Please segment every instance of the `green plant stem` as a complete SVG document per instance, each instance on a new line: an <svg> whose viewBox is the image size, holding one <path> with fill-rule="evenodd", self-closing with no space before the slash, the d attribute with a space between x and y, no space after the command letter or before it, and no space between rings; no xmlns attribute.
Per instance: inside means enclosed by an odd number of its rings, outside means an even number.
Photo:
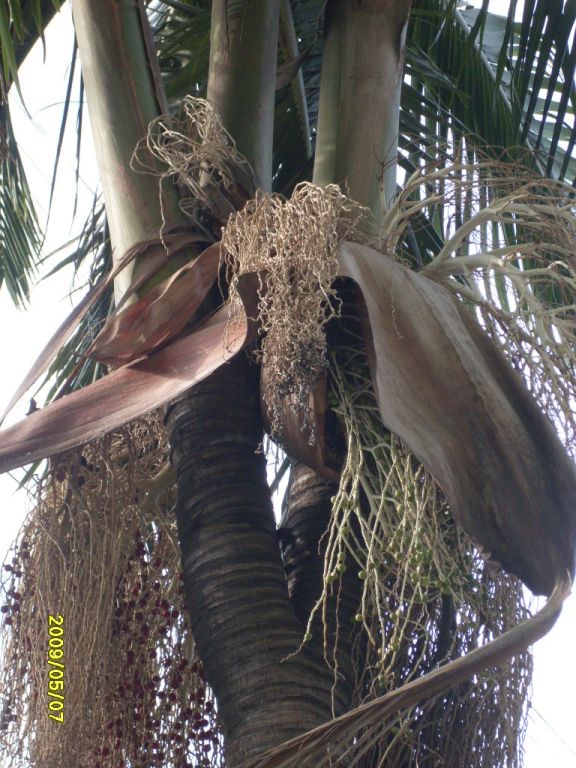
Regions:
<svg viewBox="0 0 576 768"><path fill-rule="evenodd" d="M97 159L115 259L121 258L128 249L146 240L157 239L161 231L186 224L179 209L176 189L164 184L161 191L156 176L136 172L129 167L136 146L146 135L149 123L164 111L164 101L146 42L145 18L142 5L131 0L73 0L73 14ZM121 273L115 282L115 293L118 301L136 277L148 269L147 257L142 257ZM150 157L148 164L154 168L154 161Z"/></svg>
<svg viewBox="0 0 576 768"><path fill-rule="evenodd" d="M322 69L314 180L318 184L338 183L358 202L368 207L378 224L396 189L396 160L399 117L399 100L402 74L406 28L410 5L409 0L381 0L369 2L334 0L327 10L327 32Z"/></svg>
<svg viewBox="0 0 576 768"><path fill-rule="evenodd" d="M234 18L228 18L227 0L214 0L212 7L211 48L208 87L208 98L222 118L225 127L235 140L237 148L249 161L254 171L257 187L270 191L272 182L272 154L274 103L280 0L245 0L237 10Z"/></svg>

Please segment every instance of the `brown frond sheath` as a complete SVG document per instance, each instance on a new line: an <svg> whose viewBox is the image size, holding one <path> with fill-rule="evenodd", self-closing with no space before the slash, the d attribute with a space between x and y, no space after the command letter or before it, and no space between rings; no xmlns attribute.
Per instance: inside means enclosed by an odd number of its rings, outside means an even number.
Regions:
<svg viewBox="0 0 576 768"><path fill-rule="evenodd" d="M326 415L329 409L326 378L322 377L318 382L310 396L310 409L312 413L314 434L312 435L310 427L304 424L303 413L291 404L289 398L285 398L284 410L281 415L282 443L289 455L308 467L312 468L325 479L337 482L340 474L341 458L328 445L326 439ZM267 394L267 366L262 364L260 384L262 414L266 432L271 433L271 423L267 403L271 401Z"/></svg>
<svg viewBox="0 0 576 768"><path fill-rule="evenodd" d="M56 355L66 342L85 315L119 274L137 258L145 254L149 270L133 282L131 289L125 296L123 300L130 297L147 280L157 273L171 257L175 256L182 251L203 241L196 234L185 231L165 232L162 237L141 242L126 251L122 258L118 259L105 279L94 286L61 324L50 339L18 387L0 419L0 425L12 409L25 394L47 370Z"/></svg>
<svg viewBox="0 0 576 768"><path fill-rule="evenodd" d="M122 364L135 360L148 354L177 336L203 302L217 278L220 261L220 243L215 243L200 254L191 262L182 267L171 276L156 286L139 299L113 315L108 321L94 342L87 354L94 359L111 364Z"/></svg>
<svg viewBox="0 0 576 768"><path fill-rule="evenodd" d="M576 471L550 421L544 416L516 372L459 301L432 280L410 270L383 254L359 244L343 243L338 250L340 272L360 285L367 311L366 337L373 349L372 374L383 424L400 438L433 475L446 494L455 519L467 533L509 571L520 577L535 593L549 595L567 571L574 575L576 531Z"/></svg>
<svg viewBox="0 0 576 768"><path fill-rule="evenodd" d="M241 290L247 303L245 313L232 314L230 305L226 304L191 333L143 360L119 369L90 385L60 399L1 432L0 472L69 450L144 415L172 400L225 363L256 336L256 326L247 318L254 315L255 286L249 275L242 279Z"/></svg>

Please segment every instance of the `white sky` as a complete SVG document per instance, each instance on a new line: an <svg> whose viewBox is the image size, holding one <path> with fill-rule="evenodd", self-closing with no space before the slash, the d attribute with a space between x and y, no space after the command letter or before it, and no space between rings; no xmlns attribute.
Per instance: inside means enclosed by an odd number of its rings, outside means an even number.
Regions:
<svg viewBox="0 0 576 768"><path fill-rule="evenodd" d="M11 103L15 130L19 139L30 185L36 199L41 220L45 217L55 148L67 78L67 69L73 41L69 7L65 6L49 29L47 36L47 60L43 64L41 50L37 49L28 58L21 70L21 79L24 96L31 120L20 106L13 90ZM538 714L532 713L526 743L525 768L576 768L576 730L574 718L574 692L576 688L576 664L573 653L576 630L576 600L571 596L553 632L536 645L533 705ZM40 283L34 288L30 310L25 313L15 310L3 287L0 291L0 326L2 330L3 375L0 379L0 412L2 411L27 370L54 330L70 311L71 303L67 296L71 277L69 273ZM97 174L86 118L84 123L83 160L81 172L80 198L76 220L72 223L72 202L74 193L75 141L65 142L45 250L47 254L78 233L92 204ZM26 505L25 495L21 492L15 493L16 484L9 475L0 475L0 504L2 519L0 530L0 559L12 541L22 521ZM21 418L27 409L26 400L10 419ZM491 5L507 10L508 3L502 1ZM74 113L69 128L74 133Z"/></svg>

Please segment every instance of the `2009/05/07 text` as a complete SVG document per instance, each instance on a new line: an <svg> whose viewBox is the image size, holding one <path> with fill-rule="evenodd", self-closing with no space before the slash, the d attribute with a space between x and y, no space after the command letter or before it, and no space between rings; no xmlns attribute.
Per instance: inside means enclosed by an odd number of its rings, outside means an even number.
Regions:
<svg viewBox="0 0 576 768"><path fill-rule="evenodd" d="M48 615L48 664L49 668L48 677L48 717L60 723L64 723L64 621L62 615Z"/></svg>

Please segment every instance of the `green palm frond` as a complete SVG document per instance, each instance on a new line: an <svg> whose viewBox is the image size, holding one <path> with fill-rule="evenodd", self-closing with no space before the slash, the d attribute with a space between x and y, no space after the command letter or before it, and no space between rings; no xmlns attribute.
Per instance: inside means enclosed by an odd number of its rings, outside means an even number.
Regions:
<svg viewBox="0 0 576 768"><path fill-rule="evenodd" d="M507 18L473 8L459 9L454 1L443 3L436 0L424 0L413 9L409 36L407 62L408 87L404 89L401 132L414 135L416 127L422 148L445 145L448 128L456 139L465 134L473 134L479 144L485 147L512 148L516 146L532 150L535 168L543 175L575 181L576 163L572 156L576 144L575 105L576 51L572 42L576 20L576 6L573 2L530 0L525 3L522 21L514 21L516 2L511 2Z"/></svg>
<svg viewBox="0 0 576 768"><path fill-rule="evenodd" d="M0 52L2 83L6 93L12 83L18 83L18 69L37 40L43 37L44 31L64 0L6 0L0 4Z"/></svg>
<svg viewBox="0 0 576 768"><path fill-rule="evenodd" d="M289 7L289 12L281 14L280 49L279 67L286 66L299 54L303 55L301 70L293 79L291 83L280 89L277 94L275 115L274 156L274 189L288 196L292 193L294 186L301 181L310 179L313 165L312 156L314 140L314 130L317 120L323 40L323 3L316 0L305 2L297 0L291 4L286 1L284 5ZM288 41L292 37L295 47L291 49Z"/></svg>
<svg viewBox="0 0 576 768"><path fill-rule="evenodd" d="M73 334L56 356L39 388L51 384L46 396L47 403L66 393L83 387L101 377L105 372L102 365L93 359L86 358L84 354L94 340L107 318L113 306L112 286L94 304L86 315L82 318ZM112 254L103 203L96 200L79 238L77 247L57 264L46 276L46 278L63 268L73 264L75 277L83 265L89 264L89 272L87 280L77 289L79 293L87 291L106 277L112 266Z"/></svg>
<svg viewBox="0 0 576 768"><path fill-rule="evenodd" d="M488 146L512 146L520 143L520 133L514 126L509 102L502 90L498 88L480 49L472 40L472 31L460 21L459 13L453 3L446 5L435 0L425 0L414 9L411 20L407 50L406 73L409 82L403 93L401 121L401 135L409 139L416 136L421 149L433 156L439 147L445 147L449 133L456 138L464 134L473 134L482 143Z"/></svg>
<svg viewBox="0 0 576 768"><path fill-rule="evenodd" d="M39 249L40 237L37 217L11 123L7 95L12 84L18 86L18 69L37 40L43 38L44 30L60 6L62 0L10 0L0 3L0 285L5 284L11 298L17 305L25 302L29 294L29 281L34 272Z"/></svg>
<svg viewBox="0 0 576 768"><path fill-rule="evenodd" d="M38 224L33 204L13 132L8 109L0 103L0 285L5 284L11 298L17 306L24 304L29 296L29 280L35 271L35 264L40 242Z"/></svg>
<svg viewBox="0 0 576 768"><path fill-rule="evenodd" d="M511 19L488 14L484 20L480 11L466 9L459 14L466 24L484 23L484 31L481 48L498 86L508 97L513 114L519 124L522 139L534 152L541 161L545 174L556 178L566 176L571 182L576 176L576 161L571 157L576 141L574 110L576 102L576 88L573 80L576 70L576 52L572 41L576 17L576 3L559 1L543 3L532 0L525 5L523 22L513 23Z"/></svg>
<svg viewBox="0 0 576 768"><path fill-rule="evenodd" d="M400 126L401 165L409 177L420 164L443 158L449 146L462 148L463 158L469 166L487 157L521 163L539 175L576 182L576 160L573 156L576 134L574 115L576 59L573 43L576 14L576 3L528 1L521 21L514 20L516 2L511 2L507 18L472 8L459 9L456 3L422 0L413 10L409 34ZM441 203L421 213L406 233L405 252L416 268L434 258L444 239L445 212ZM497 227L485 236L494 239L496 247L505 246L516 233ZM472 200L457 200L453 215L463 221L471 211ZM473 201L476 206L489 203L492 179L484 179L484 200ZM554 302L551 294L545 300Z"/></svg>
<svg viewBox="0 0 576 768"><path fill-rule="evenodd" d="M210 42L211 12L211 3L205 0L194 2L161 2L149 16L154 37L165 88L168 99L171 104L190 94L197 95L205 95L208 75L208 61Z"/></svg>

